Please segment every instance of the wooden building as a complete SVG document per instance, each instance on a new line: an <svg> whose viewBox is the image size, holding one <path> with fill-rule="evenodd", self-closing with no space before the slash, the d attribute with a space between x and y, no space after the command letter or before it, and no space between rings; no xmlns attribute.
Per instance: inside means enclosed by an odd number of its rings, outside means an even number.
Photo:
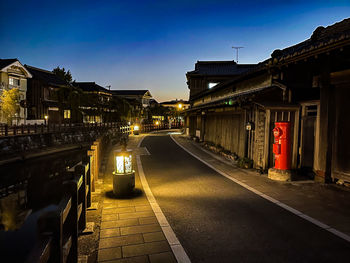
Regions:
<svg viewBox="0 0 350 263"><path fill-rule="evenodd" d="M248 71L256 66L255 64L238 64L234 61L198 61L195 65L195 70L186 73L187 83L190 88L190 100L195 99L196 95L208 90L212 89L214 86Z"/></svg>
<svg viewBox="0 0 350 263"><path fill-rule="evenodd" d="M139 123L147 121L149 119L150 115L149 109L154 100L149 90L110 90L114 97L115 96L119 98L125 99L129 104L131 107L131 111L129 115L129 121Z"/></svg>
<svg viewBox="0 0 350 263"><path fill-rule="evenodd" d="M16 116L10 116L15 122L17 124L24 124L27 117L27 112L25 106L26 106L27 86L28 79L32 78L32 76L28 70L16 59L0 59L0 95L3 90L7 90L15 88L19 89L19 93L20 99L19 97L21 107L20 107L19 111ZM0 123L6 123L8 120L8 116L3 116L3 113L0 108Z"/></svg>
<svg viewBox="0 0 350 263"><path fill-rule="evenodd" d="M28 120L46 120L50 123L61 123L78 122L81 118L78 112L74 109L69 101L70 95L73 91L73 87L68 83L59 77L51 71L46 70L27 65L25 65L26 68L34 77L28 81L27 101L28 109Z"/></svg>
<svg viewBox="0 0 350 263"><path fill-rule="evenodd" d="M242 157L252 158L255 167L265 171L274 165L272 149L273 139L272 130L276 121L291 121L291 168L301 170L321 181L341 180L350 181L350 124L349 120L350 108L346 101L350 98L350 18L343 21L330 26L317 28L308 40L282 50L275 50L270 58L260 63L251 70L238 75L209 89L200 92L190 98L191 109L187 111L186 124L188 134L197 137L201 140L211 142ZM189 87L191 95L191 89L198 90L189 83Z"/></svg>
<svg viewBox="0 0 350 263"><path fill-rule="evenodd" d="M94 82L73 82L73 86L74 86L82 90L83 94L81 102L79 107L82 113L83 117L83 122L88 123L96 123L118 121L113 118L114 114L117 110L111 106L112 95L109 90L99 85Z"/></svg>

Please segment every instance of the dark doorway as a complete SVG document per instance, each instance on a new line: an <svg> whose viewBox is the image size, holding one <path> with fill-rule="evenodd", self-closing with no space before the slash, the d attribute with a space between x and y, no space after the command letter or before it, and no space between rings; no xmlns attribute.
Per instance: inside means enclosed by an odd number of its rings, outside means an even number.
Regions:
<svg viewBox="0 0 350 263"><path fill-rule="evenodd" d="M302 169L308 176L313 177L314 156L315 150L316 123L317 122L318 104L308 105L303 106L302 127L302 140L301 147L302 151L301 166Z"/></svg>

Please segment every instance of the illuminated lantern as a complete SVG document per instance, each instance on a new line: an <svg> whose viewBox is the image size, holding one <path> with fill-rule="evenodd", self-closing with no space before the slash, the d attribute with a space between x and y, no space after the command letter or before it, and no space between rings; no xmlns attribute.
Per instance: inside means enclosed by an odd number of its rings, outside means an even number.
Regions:
<svg viewBox="0 0 350 263"><path fill-rule="evenodd" d="M140 126L139 125L135 125L133 129L133 133L134 135L138 135L140 131Z"/></svg>
<svg viewBox="0 0 350 263"><path fill-rule="evenodd" d="M133 170L132 159L132 150L120 150L114 152L114 161L113 184L113 193L118 196L127 195L131 194L135 186L135 171Z"/></svg>

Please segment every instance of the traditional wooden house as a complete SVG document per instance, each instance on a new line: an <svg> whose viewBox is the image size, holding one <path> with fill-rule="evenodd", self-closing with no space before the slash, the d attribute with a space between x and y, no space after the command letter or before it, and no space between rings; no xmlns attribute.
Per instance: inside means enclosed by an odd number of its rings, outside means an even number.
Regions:
<svg viewBox="0 0 350 263"><path fill-rule="evenodd" d="M20 99L19 97L21 107L19 111L16 116L12 116L15 120L17 124L24 123L27 117L26 105L27 89L27 83L28 79L32 78L31 73L16 59L0 59L0 95L3 90L13 89L14 88L18 88L20 95L19 93ZM0 123L7 123L7 116L3 116L1 109L0 112Z"/></svg>
<svg viewBox="0 0 350 263"><path fill-rule="evenodd" d="M153 99L152 95L151 95L150 91L146 90L110 90L114 97L115 96L119 98L125 99L129 104L131 106L131 110L130 114L129 119L132 122L143 122L147 120L150 116L149 115L149 108Z"/></svg>
<svg viewBox="0 0 350 263"><path fill-rule="evenodd" d="M112 94L123 98L125 99L134 100L138 101L141 107L144 108L149 107L150 105L150 101L152 100L152 96L150 92L147 90L111 90Z"/></svg>
<svg viewBox="0 0 350 263"><path fill-rule="evenodd" d="M59 77L51 71L46 70L27 65L25 65L26 68L34 77L28 81L27 101L28 107L28 120L44 120L50 123L67 123L71 122L75 123L81 121L81 116L76 106L74 107L75 99L71 97L74 92L74 88L68 83ZM72 104L70 100L74 101Z"/></svg>
<svg viewBox="0 0 350 263"><path fill-rule="evenodd" d="M214 86L248 71L257 65L251 64L238 64L234 61L197 61L194 71L190 71L186 73L187 83L190 89L190 100L194 99L197 95L202 93L213 88Z"/></svg>
<svg viewBox="0 0 350 263"><path fill-rule="evenodd" d="M209 141L241 156L252 159L255 167L266 171L274 163L272 150L273 138L272 129L277 121L291 121L291 168L314 173L316 180L326 181L339 180L350 181L350 138L346 135L350 134L350 123L348 119L350 108L347 104L350 94L350 18L330 26L317 28L309 39L291 47L281 50L275 50L269 59L260 63L251 71L244 73L216 86L210 90L202 92L191 98L191 109L187 111L186 125L188 134L199 138L203 141Z"/></svg>
<svg viewBox="0 0 350 263"><path fill-rule="evenodd" d="M90 123L96 123L107 122L114 121L112 116L116 110L116 109L110 107L112 98L111 92L107 89L99 85L94 82L73 82L73 86L77 87L82 90L83 94L80 106L79 106L82 112L83 116L83 122Z"/></svg>

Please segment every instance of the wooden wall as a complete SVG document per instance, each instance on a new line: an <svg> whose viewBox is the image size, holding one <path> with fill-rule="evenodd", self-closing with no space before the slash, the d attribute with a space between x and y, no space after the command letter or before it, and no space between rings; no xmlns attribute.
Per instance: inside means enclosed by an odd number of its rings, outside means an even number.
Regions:
<svg viewBox="0 0 350 263"><path fill-rule="evenodd" d="M205 129L204 140L221 146L225 149L237 154L240 156L244 156L244 116L242 112L236 112L238 113L212 114L208 114L206 117Z"/></svg>

